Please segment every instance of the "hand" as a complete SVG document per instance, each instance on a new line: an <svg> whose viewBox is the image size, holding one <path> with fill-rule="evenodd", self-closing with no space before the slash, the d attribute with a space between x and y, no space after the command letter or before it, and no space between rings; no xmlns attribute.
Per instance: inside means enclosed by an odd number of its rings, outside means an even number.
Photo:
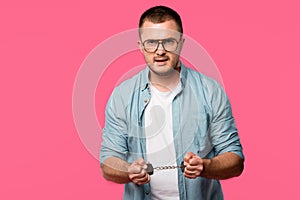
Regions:
<svg viewBox="0 0 300 200"><path fill-rule="evenodd" d="M129 179L133 182L138 185L142 185L147 183L150 182L150 176L146 171L147 167L146 162L141 158L139 158L135 161L128 167Z"/></svg>
<svg viewBox="0 0 300 200"><path fill-rule="evenodd" d="M202 172L204 168L203 161L204 160L195 154L191 152L189 152L185 155L184 159L184 163L185 167L184 174L185 177L193 179L201 175Z"/></svg>

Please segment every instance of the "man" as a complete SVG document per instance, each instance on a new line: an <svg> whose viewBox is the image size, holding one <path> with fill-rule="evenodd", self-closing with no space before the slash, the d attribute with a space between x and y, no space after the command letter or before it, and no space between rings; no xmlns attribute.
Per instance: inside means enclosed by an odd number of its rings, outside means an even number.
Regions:
<svg viewBox="0 0 300 200"><path fill-rule="evenodd" d="M223 199L222 191L219 180L239 176L243 170L244 157L228 99L222 88L213 80L200 73L187 68L180 60L180 52L184 43L182 24L180 17L174 10L163 6L156 6L144 12L140 18L139 29L140 38L139 45L143 54L148 67L130 79L115 88L108 102L106 110L106 119L100 156L101 167L104 178L113 182L125 184L124 199L136 200L147 199L201 199L205 200L212 199ZM150 175L148 164L151 163L154 168L154 174Z"/></svg>

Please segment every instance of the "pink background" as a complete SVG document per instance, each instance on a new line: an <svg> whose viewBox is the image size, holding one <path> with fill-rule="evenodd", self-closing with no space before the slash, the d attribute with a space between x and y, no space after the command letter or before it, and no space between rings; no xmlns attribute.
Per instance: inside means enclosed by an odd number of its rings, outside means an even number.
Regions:
<svg viewBox="0 0 300 200"><path fill-rule="evenodd" d="M170 6L181 14L185 33L201 44L208 52L220 70L227 93L230 98L246 157L245 170L241 177L222 182L226 199L232 200L273 199L299 199L298 185L299 173L298 160L299 130L299 72L300 20L299 7L297 0L273 1L263 1L255 0L245 3L238 1L169 1L140 0L122 1L111 0L104 3L97 1L39 1L35 0L23 1L0 1L0 64L1 68L0 79L1 94L0 115L0 131L1 135L0 146L0 199L105 199L121 199L122 186L105 181L101 176L98 160L89 154L79 137L74 123L72 109L72 94L75 78L82 62L94 47L109 37L120 32L137 27L138 20L141 13L151 6L162 4ZM103 124L103 110L107 96L97 93L95 101L100 103L95 105L100 124ZM109 92L115 84L116 78L103 80ZM130 69L130 60L121 65L123 73ZM142 60L142 57L130 58ZM120 72L114 71L120 76Z"/></svg>

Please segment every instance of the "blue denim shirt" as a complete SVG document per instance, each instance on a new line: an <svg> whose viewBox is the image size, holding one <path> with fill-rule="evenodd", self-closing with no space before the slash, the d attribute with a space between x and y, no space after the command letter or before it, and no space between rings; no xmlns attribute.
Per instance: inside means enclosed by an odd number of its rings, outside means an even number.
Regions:
<svg viewBox="0 0 300 200"><path fill-rule="evenodd" d="M181 64L180 76L182 85L182 89L174 99L172 105L173 119L173 135L175 147L177 164L180 165L183 160L186 153L190 151L198 155L203 158L212 158L225 152L232 152L244 158L239 138L232 114L230 103L225 93L220 85L212 79ZM145 129L144 125L145 121L144 116L145 109L151 97L148 75L150 70L147 68L115 88L107 104L106 111L106 118L100 154L100 159L101 165L106 158L113 156L120 158L130 163L141 157L147 162L146 149ZM178 168L178 186L180 199L218 200L223 198L223 194L219 180L210 179L199 177L195 179L189 179L184 177L182 172ZM125 184L124 200L134 200L151 199L151 195L150 182L142 186L131 183Z"/></svg>

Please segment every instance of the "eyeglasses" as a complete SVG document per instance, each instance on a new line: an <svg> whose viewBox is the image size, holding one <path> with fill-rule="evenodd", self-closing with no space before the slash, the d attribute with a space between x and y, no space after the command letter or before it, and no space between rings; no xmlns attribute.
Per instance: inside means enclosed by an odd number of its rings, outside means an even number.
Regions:
<svg viewBox="0 0 300 200"><path fill-rule="evenodd" d="M178 46L178 41L176 39L172 38L168 38L166 39L155 40L153 39L146 40L142 43L145 51L149 53L153 53L156 52L159 46L159 44L161 44L165 51L172 52L176 51Z"/></svg>

